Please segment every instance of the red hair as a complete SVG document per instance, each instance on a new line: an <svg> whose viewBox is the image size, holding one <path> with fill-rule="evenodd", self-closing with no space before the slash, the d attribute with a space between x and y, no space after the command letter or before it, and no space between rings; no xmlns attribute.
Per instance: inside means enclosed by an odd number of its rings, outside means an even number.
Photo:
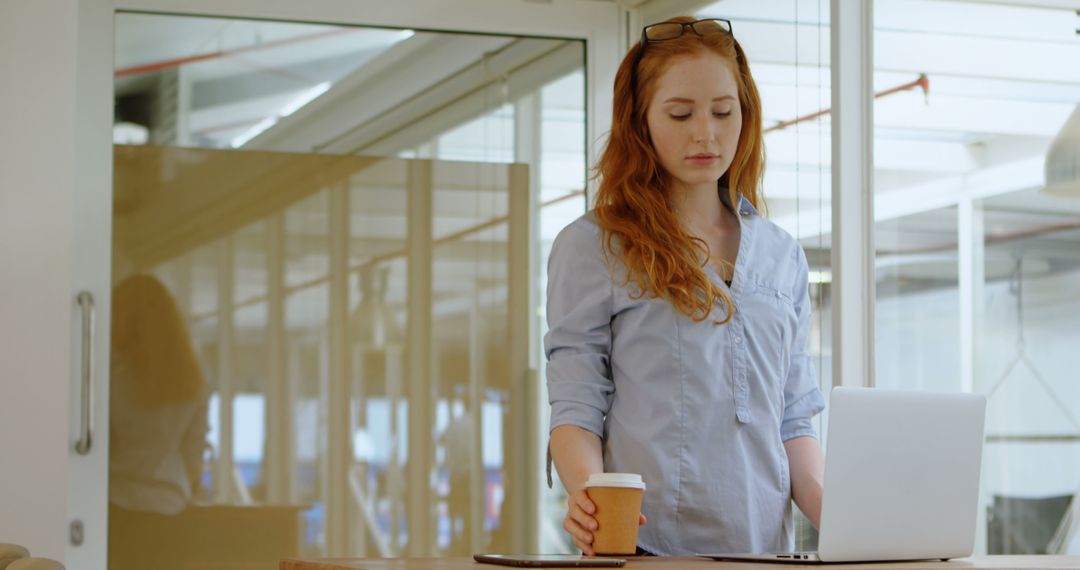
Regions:
<svg viewBox="0 0 1080 570"><path fill-rule="evenodd" d="M718 190L727 189L732 206L737 207L740 195L760 210L764 208L759 188L764 166L764 157L760 98L743 50L729 33L716 33L701 37L688 29L680 38L649 43L637 67L636 90L631 94L631 74L639 44L635 44L623 59L615 77L612 126L609 139L595 170L601 180L595 203L595 217L601 230L605 254L620 260L627 269L625 285L633 280L639 291L634 298L646 295L668 299L681 312L697 321L707 319L717 298L725 304L726 314L720 325L731 319L734 309L731 297L709 280L701 261L710 255L706 243L685 231L669 201L670 174L664 170L652 145L646 118L647 104L653 94L658 79L674 59L712 52L731 62L737 85L742 117L742 126L735 155L729 168L718 181ZM692 22L695 18L680 17L667 20L671 22Z"/></svg>
<svg viewBox="0 0 1080 570"><path fill-rule="evenodd" d="M111 344L114 356L127 356L132 367L132 377L121 377L133 383L133 390L137 400L148 408L155 409L167 403L193 402L198 399L205 386L205 380L182 313L175 300L163 284L152 275L139 274L127 278L114 289L112 299Z"/></svg>

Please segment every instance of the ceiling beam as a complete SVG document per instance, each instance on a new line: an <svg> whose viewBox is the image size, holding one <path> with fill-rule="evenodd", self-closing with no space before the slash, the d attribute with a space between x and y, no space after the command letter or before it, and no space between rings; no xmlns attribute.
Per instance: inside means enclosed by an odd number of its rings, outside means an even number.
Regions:
<svg viewBox="0 0 1080 570"><path fill-rule="evenodd" d="M388 109L415 95L431 88L444 78L468 66L485 52L499 49L512 42L511 38L500 37L418 33L386 50L352 73L339 80L326 92L247 143L244 148L299 152L308 152L325 146L328 141L341 137L354 126L377 118Z"/></svg>
<svg viewBox="0 0 1080 570"><path fill-rule="evenodd" d="M1038 188L1044 183L1044 157L1032 157L984 168L971 173L944 177L927 183L876 193L874 205L875 223L953 206L966 199L985 199L1000 195ZM789 214L777 217L772 220L800 240L831 232L831 204L803 209L797 214Z"/></svg>

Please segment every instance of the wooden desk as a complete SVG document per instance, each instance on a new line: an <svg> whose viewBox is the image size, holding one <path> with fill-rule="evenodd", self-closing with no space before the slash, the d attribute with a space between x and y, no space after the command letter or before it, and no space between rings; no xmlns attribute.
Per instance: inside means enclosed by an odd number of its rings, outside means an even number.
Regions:
<svg viewBox="0 0 1080 570"><path fill-rule="evenodd" d="M720 562L705 558L685 557L627 557L626 569L669 570L688 568L701 569L718 569L784 570L790 568L836 568L844 570L878 570L884 568L947 569L969 568L1003 570L1008 569L1080 569L1080 556L986 556L949 561L865 564L809 565L783 564L753 564L738 562ZM411 559L400 558L396 559L333 559L311 560L282 560L278 570L494 570L510 567L476 563L470 558Z"/></svg>
<svg viewBox="0 0 1080 570"><path fill-rule="evenodd" d="M110 509L109 532L109 570L273 570L281 559L300 555L300 526L301 512L309 507L303 505L195 505L174 516L124 510L114 506Z"/></svg>

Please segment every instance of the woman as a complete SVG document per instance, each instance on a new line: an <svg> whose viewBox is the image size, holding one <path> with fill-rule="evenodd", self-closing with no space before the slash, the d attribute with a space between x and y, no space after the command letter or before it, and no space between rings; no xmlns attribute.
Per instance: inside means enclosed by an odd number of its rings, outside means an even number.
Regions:
<svg viewBox="0 0 1080 570"><path fill-rule="evenodd" d="M191 503L203 469L202 455L206 442L208 389L182 314L173 297L159 280L149 275L135 275L124 280L113 291L111 337L110 441L109 497L114 517L134 511L176 515Z"/></svg>
<svg viewBox="0 0 1080 570"><path fill-rule="evenodd" d="M595 507L581 488L591 472L640 472L648 486L642 508L639 550L645 554L678 555L697 553L785 551L793 548L791 498L816 527L819 519L824 458L810 419L825 407L805 346L810 322L807 261L797 241L760 214L763 161L760 100L744 54L726 21L683 18L645 27L641 41L625 57L617 73L611 136L597 168L601 181L594 210L566 227L556 239L549 259L547 377L552 410L550 452L569 496L564 526L580 549L590 556Z"/></svg>

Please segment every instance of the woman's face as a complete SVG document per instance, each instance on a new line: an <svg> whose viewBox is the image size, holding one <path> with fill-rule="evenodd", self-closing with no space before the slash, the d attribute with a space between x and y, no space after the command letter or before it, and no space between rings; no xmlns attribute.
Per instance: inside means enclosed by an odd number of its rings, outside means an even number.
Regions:
<svg viewBox="0 0 1080 570"><path fill-rule="evenodd" d="M736 81L729 61L716 54L710 52L674 59L659 78L647 109L646 116L652 143L666 172L674 178L674 183L686 190L702 186L713 187L730 166L738 143L742 120Z"/></svg>

